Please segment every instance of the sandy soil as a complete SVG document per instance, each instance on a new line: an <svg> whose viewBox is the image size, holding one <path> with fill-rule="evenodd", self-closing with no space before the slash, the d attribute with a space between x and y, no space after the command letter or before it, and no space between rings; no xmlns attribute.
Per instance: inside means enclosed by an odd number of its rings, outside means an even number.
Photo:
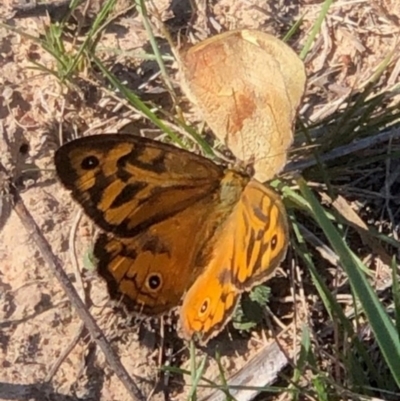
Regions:
<svg viewBox="0 0 400 401"><path fill-rule="evenodd" d="M109 303L105 285L90 268L89 256L95 229L84 217L77 223L78 208L55 178L52 156L59 143L59 133L112 131L138 116L125 110L122 114L119 102L96 87L84 86L86 98L76 89L60 85L55 77L31 68L33 60L53 69L57 67L54 59L27 35L40 38L50 21L45 15L27 18L13 18L7 22L23 34L1 27L0 32L0 134L0 159L18 183L24 202L74 284L82 291L76 275L81 275L87 305L128 371L151 399L164 399L167 388L171 399L181 400L188 389L185 385L186 377L178 374L160 375L159 368L163 363L188 369L188 351L185 344L176 337L173 324L164 326L165 342L160 342L160 322L137 322L121 313L116 314ZM46 265L35 243L25 230L16 214L10 211L10 198L3 194L0 208L0 399L99 400L129 400L126 390L106 364L103 354L93 343L56 279ZM300 115L309 121L316 121L332 112L353 88L362 86L392 49L399 32L400 1L393 0L377 2L355 1L349 5L338 1L332 8L306 61L309 78L307 93ZM321 8L321 2L303 0L294 5L272 6L276 2L219 0L204 15L199 4L197 27L208 35L210 22L225 29L241 27L260 28L281 37L300 16L305 16L299 33L290 43L297 51L301 50ZM108 29L102 38L101 47L120 49L118 58L104 50L103 56L116 64L114 69L145 97L156 99L162 95L153 92L157 82L140 89L139 85L154 72L154 64L142 66L130 58L128 51L139 48L148 41L139 16L128 14L116 19L114 29ZM240 368L269 339L270 331L266 329L242 336L230 327L205 350L198 350L197 355L211 354L217 343L221 347L222 363L228 375ZM289 326L294 310L293 303L278 298L288 295L290 265L285 264L282 272L272 282L276 314ZM163 20L174 17L169 1L154 1ZM212 378L218 375L216 360L209 358L205 375ZM284 336L284 344L290 353L297 333L294 325L290 336ZM397 80L397 75L388 73L381 91ZM53 367L72 343L73 345L57 370L50 376ZM1 11L2 20L11 15L8 8ZM73 48L72 42L66 41L67 52ZM80 267L78 271L73 267L76 262ZM175 17L184 11L177 9ZM76 256L71 245L76 244Z"/></svg>

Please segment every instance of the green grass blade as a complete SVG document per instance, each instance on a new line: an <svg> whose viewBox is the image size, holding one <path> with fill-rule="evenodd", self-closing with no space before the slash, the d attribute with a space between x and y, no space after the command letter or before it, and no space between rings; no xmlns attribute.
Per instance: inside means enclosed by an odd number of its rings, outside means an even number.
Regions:
<svg viewBox="0 0 400 401"><path fill-rule="evenodd" d="M323 230L328 239L341 261L342 265L348 276L352 288L364 310L373 331L376 337L376 340L396 382L400 387L400 343L398 334L393 324L366 278L361 269L362 262L351 251L342 240L339 234L333 225L326 216L325 212L308 187L303 179L298 179L300 190L304 197L309 202L314 214L314 218Z"/></svg>
<svg viewBox="0 0 400 401"><path fill-rule="evenodd" d="M318 34L321 28L321 26L329 9L333 2L333 0L325 0L325 1L321 9L320 15L319 15L305 44L300 54L300 59L304 59L308 53L311 47L313 42Z"/></svg>

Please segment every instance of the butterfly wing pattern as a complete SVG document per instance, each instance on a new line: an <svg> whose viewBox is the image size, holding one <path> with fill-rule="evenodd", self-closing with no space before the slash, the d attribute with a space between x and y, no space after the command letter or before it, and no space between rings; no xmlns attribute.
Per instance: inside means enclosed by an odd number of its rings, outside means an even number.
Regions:
<svg viewBox="0 0 400 401"><path fill-rule="evenodd" d="M203 344L221 331L227 323L235 308L242 292L250 290L254 286L266 280L273 272L285 256L288 244L288 226L284 207L278 195L271 189L252 179L244 189L238 202L221 230L217 232L211 260L188 291L183 301L181 312L181 324L184 337L191 338L194 333L200 333L200 340Z"/></svg>
<svg viewBox="0 0 400 401"><path fill-rule="evenodd" d="M85 137L69 142L56 151L55 160L57 174L64 186L71 191L73 197L83 208L86 214L104 231L97 239L94 249L100 275L105 278L111 296L124 301L130 309L149 315L159 315L177 306L184 293L197 277L203 267L193 263L203 245L212 239L216 230L229 215L238 198L234 198L221 204L220 200L221 182L224 176L224 170L207 159L167 144L127 134L110 134ZM245 183L242 176L234 174L230 177L232 186L239 188L235 192L239 197Z"/></svg>
<svg viewBox="0 0 400 401"><path fill-rule="evenodd" d="M58 177L87 214L103 231L96 240L94 254L98 262L98 272L106 281L111 297L123 300L131 310L151 316L162 314L176 307L183 298L180 316L183 337L190 338L196 333L201 333L200 341L204 343L221 331L231 316L242 292L267 279L285 256L288 243L288 231L285 211L279 196L269 188L232 170L225 170L207 159L167 144L127 134L108 134L79 138L64 145L55 153L55 164Z"/></svg>

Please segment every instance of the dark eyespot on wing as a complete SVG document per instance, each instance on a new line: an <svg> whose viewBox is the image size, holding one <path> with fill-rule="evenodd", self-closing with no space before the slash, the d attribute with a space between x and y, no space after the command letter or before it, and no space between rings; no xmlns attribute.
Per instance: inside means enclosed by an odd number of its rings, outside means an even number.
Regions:
<svg viewBox="0 0 400 401"><path fill-rule="evenodd" d="M99 165L99 159L95 156L94 156L91 155L84 158L81 163L81 168L84 170L91 170L96 169Z"/></svg>
<svg viewBox="0 0 400 401"><path fill-rule="evenodd" d="M207 332L202 333L201 339L201 343L205 343L217 333L219 333L227 324L230 320L230 317L233 313L241 297L239 293L227 292L223 292L218 300L218 304L223 304L224 314L224 319L218 322L214 322L215 312L209 311L206 315L207 320L213 321L214 323L211 329ZM204 320L204 316L203 316L197 320L202 324L202 317Z"/></svg>
<svg viewBox="0 0 400 401"><path fill-rule="evenodd" d="M278 239L276 233L271 239L271 249L274 251L278 243Z"/></svg>
<svg viewBox="0 0 400 401"><path fill-rule="evenodd" d="M205 299L201 306L199 311L200 315L204 315L207 311L209 307L210 301L208 297L207 299Z"/></svg>
<svg viewBox="0 0 400 401"><path fill-rule="evenodd" d="M158 290L162 285L162 278L159 274L155 273L156 274L151 274L147 279L147 284L150 291L154 292Z"/></svg>
<svg viewBox="0 0 400 401"><path fill-rule="evenodd" d="M177 304L178 300L173 297L169 303L169 297L163 297L160 301L160 295L165 278L160 271L151 271L132 269L139 255L134 248L126 246L124 242L107 234L100 234L95 244L94 251L94 255L97 260L97 270L99 275L105 279L110 297L113 299L124 303L129 310L150 315L158 315L167 311Z"/></svg>

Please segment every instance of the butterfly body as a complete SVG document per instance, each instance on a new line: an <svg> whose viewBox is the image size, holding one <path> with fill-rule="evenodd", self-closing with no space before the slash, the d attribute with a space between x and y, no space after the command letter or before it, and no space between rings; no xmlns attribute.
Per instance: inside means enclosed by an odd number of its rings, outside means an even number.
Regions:
<svg viewBox="0 0 400 401"><path fill-rule="evenodd" d="M285 255L288 241L286 214L279 196L269 188L233 170L227 170L202 157L167 144L126 134L106 134L77 139L59 148L55 155L55 164L58 177L91 219L104 231L96 240L94 254L98 262L98 272L106 281L111 297L123 300L131 310L150 316L163 314L178 306L182 298L181 323L184 338L191 338L195 332L201 333L203 342L217 334L228 322L242 292L250 289L270 276Z"/></svg>

